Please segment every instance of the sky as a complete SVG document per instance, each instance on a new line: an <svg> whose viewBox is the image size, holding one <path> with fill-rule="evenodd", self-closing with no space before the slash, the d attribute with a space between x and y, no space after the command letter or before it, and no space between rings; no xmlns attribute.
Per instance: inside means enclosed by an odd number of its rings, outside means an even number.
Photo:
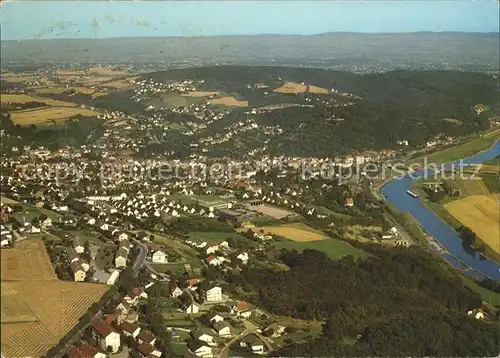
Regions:
<svg viewBox="0 0 500 358"><path fill-rule="evenodd" d="M222 35L285 34L300 34L305 35L332 32L388 33L426 31L499 32L499 0L431 0L414 0L380 1L374 0L354 1L284 1L259 0L254 1L71 1L3 2L0 10L1 20L1 40L12 40L62 38L99 38L145 36L199 36Z"/></svg>

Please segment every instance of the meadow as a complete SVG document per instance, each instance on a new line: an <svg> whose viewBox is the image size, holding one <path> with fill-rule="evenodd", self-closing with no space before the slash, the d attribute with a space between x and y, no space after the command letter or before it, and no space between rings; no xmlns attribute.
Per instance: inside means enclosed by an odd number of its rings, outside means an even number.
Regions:
<svg viewBox="0 0 500 358"><path fill-rule="evenodd" d="M75 107L76 104L69 102L56 100L54 99L34 96L22 94L1 94L0 98L2 103L20 103L37 102L41 102L47 104L45 105L60 107Z"/></svg>
<svg viewBox="0 0 500 358"><path fill-rule="evenodd" d="M211 105L222 105L230 107L244 107L248 106L248 101L241 101L236 99L236 98L230 96L227 96L223 97L210 100Z"/></svg>
<svg viewBox="0 0 500 358"><path fill-rule="evenodd" d="M438 164L451 162L469 157L477 153L485 150L491 147L495 142L495 141L500 139L500 129L495 129L485 133L481 136L466 140L460 144L421 156L409 159L408 163L424 163L424 158L427 157L427 163L434 163Z"/></svg>
<svg viewBox="0 0 500 358"><path fill-rule="evenodd" d="M50 108L44 108L32 110L27 110L12 112L11 114L11 118L15 124L19 124L23 126L34 124L37 125L49 124L52 122L57 122L55 123L63 122L70 117L78 115L87 116L97 116L98 112L92 110L80 108L58 107L52 107Z"/></svg>
<svg viewBox="0 0 500 358"><path fill-rule="evenodd" d="M286 239L279 241L274 241L274 245L278 250L284 248L290 250L296 250L301 253L305 249L314 249L325 253L331 260L338 260L346 256L351 255L355 257L361 257L366 256L364 252L355 248L347 243L343 242L343 241L331 238L324 238L326 239L306 242L300 242Z"/></svg>
<svg viewBox="0 0 500 358"><path fill-rule="evenodd" d="M301 84L293 82L286 82L285 84L273 90L275 92L287 94L294 94L305 93L307 89L307 87L305 84ZM329 93L329 90L327 89L311 85L309 85L309 93L325 94Z"/></svg>
<svg viewBox="0 0 500 358"><path fill-rule="evenodd" d="M500 254L500 225L499 221L500 215L500 194L491 194L489 195L473 195L449 202L444 205L445 209L449 211L456 219L476 233L478 237L498 254Z"/></svg>
<svg viewBox="0 0 500 358"><path fill-rule="evenodd" d="M256 227L251 229L255 232L260 232L262 231L267 234L272 234L284 237L289 240L300 242L305 242L323 240L330 238L320 231L314 229L304 224L298 223L294 223L292 224L287 224L279 226L272 226Z"/></svg>

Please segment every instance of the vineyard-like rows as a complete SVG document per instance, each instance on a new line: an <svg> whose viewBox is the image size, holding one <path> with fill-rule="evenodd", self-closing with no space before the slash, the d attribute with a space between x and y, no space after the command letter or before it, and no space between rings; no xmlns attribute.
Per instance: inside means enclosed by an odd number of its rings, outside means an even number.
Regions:
<svg viewBox="0 0 500 358"><path fill-rule="evenodd" d="M2 268L2 273L4 269L4 257L9 262L6 264L9 281L2 281L1 285L2 294L1 301L2 320L1 333L1 341L2 353L8 357L40 357L53 346L57 344L62 337L77 324L80 318L93 303L97 302L108 289L106 285L60 281L56 279L43 243L30 240L29 244L21 245L21 248L5 249L1 250ZM34 261L30 262L25 261L27 252ZM50 275L46 265L47 261L50 266ZM34 277L30 280L30 270ZM2 280L7 279L3 275Z"/></svg>
<svg viewBox="0 0 500 358"><path fill-rule="evenodd" d="M1 280L17 281L48 280L58 280L42 240L24 240L17 244L15 248L1 251Z"/></svg>

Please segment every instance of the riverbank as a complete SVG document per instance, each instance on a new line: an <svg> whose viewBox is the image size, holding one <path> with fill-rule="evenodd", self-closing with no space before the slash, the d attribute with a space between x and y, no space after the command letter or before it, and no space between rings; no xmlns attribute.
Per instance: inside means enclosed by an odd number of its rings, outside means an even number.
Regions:
<svg viewBox="0 0 500 358"><path fill-rule="evenodd" d="M436 164L453 162L465 158L476 155L484 151L486 151L494 145L495 141L500 140L500 128L494 128L480 134L476 137L466 139L462 141L443 148L439 148L415 157L407 159L407 163L412 164L419 164L423 166L425 157L427 159L427 163L438 163Z"/></svg>
<svg viewBox="0 0 500 358"><path fill-rule="evenodd" d="M414 198L405 194L406 190L411 190L413 181L422 178L427 174L432 175L432 171L426 170L422 170L413 173L412 177L407 176L397 180L392 180L385 184L380 190L387 202L400 212L410 214L419 224L423 229L425 233L435 238L437 242L449 252L449 255L443 256L449 263L457 268L463 269L467 266L486 277L496 279L500 279L500 265L494 261L488 258L473 252L463 247L462 242L456 231L451 227L433 211L427 207L421 198ZM464 164L477 164L491 159L497 156L500 149L500 142L496 142L493 146L490 146L489 149L478 154L464 159ZM497 131L490 133L490 135L496 141ZM450 163L445 163L447 169Z"/></svg>
<svg viewBox="0 0 500 358"><path fill-rule="evenodd" d="M418 194L420 198L422 203L430 210L440 218L454 230L456 231L460 226L464 225L452 215L443 205L444 204L453 201L453 199L447 198L444 199L439 202L435 202L429 199L427 194L422 185L422 180L413 182L412 190ZM484 247L484 252L482 254L487 257L500 264L500 254L495 251L485 242L478 237L477 236L476 241L477 246L481 246ZM479 251L478 254L481 254Z"/></svg>

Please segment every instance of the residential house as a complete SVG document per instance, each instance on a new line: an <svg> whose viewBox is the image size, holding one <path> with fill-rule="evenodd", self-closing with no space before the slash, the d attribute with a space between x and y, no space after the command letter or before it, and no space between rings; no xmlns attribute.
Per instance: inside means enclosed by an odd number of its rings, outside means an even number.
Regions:
<svg viewBox="0 0 500 358"><path fill-rule="evenodd" d="M124 232L120 232L122 233L119 233L118 237L117 237L120 242L124 240L127 240L128 238L128 234Z"/></svg>
<svg viewBox="0 0 500 358"><path fill-rule="evenodd" d="M480 319L482 320L486 318L489 318L482 308L477 308L479 309L475 309L468 311L468 316L474 317L476 319Z"/></svg>
<svg viewBox="0 0 500 358"><path fill-rule="evenodd" d="M77 347L75 346L74 345L68 353L68 357L71 358L106 358L106 354L102 352L95 347L89 344L84 344Z"/></svg>
<svg viewBox="0 0 500 358"><path fill-rule="evenodd" d="M80 258L75 249L71 248L67 248L67 250L66 250L69 261L71 263L77 262Z"/></svg>
<svg viewBox="0 0 500 358"><path fill-rule="evenodd" d="M354 206L354 202L353 198L349 197L350 198L346 198L345 201L345 206L348 207L352 207Z"/></svg>
<svg viewBox="0 0 500 358"><path fill-rule="evenodd" d="M263 333L268 336L274 338L280 337L285 331L285 327L275 322L270 325L263 330Z"/></svg>
<svg viewBox="0 0 500 358"><path fill-rule="evenodd" d="M212 358L213 354L212 349L206 342L198 340L194 340L190 342L189 342L188 346L190 351L198 357L203 358Z"/></svg>
<svg viewBox="0 0 500 358"><path fill-rule="evenodd" d="M73 239L73 247L76 253L80 254L84 253L85 250L83 244L83 240L81 239L77 236L76 235Z"/></svg>
<svg viewBox="0 0 500 358"><path fill-rule="evenodd" d="M131 336L135 339L139 334L141 330L141 328L132 323L124 322L119 326L119 328L123 333L126 336Z"/></svg>
<svg viewBox="0 0 500 358"><path fill-rule="evenodd" d="M98 342L99 342L103 350L107 351L107 347L111 347L111 352L116 353L119 349L121 344L120 339L120 334L113 329L112 326L101 319L95 319L91 324L91 329L93 338Z"/></svg>
<svg viewBox="0 0 500 358"><path fill-rule="evenodd" d="M204 327L191 331L192 336L195 340L199 340L211 345L214 343L214 334L212 330L205 327Z"/></svg>
<svg viewBox="0 0 500 358"><path fill-rule="evenodd" d="M248 253L244 252L242 253L241 253L236 257L243 262L241 263L245 265L248 263L249 256Z"/></svg>
<svg viewBox="0 0 500 358"><path fill-rule="evenodd" d="M136 233L136 239L141 241L148 242L150 241L150 235L143 231Z"/></svg>
<svg viewBox="0 0 500 358"><path fill-rule="evenodd" d="M121 314L125 314L124 315L128 313L130 309L131 306L125 299L120 302L120 304L115 308L121 312Z"/></svg>
<svg viewBox="0 0 500 358"><path fill-rule="evenodd" d="M206 301L209 302L218 302L222 301L222 290L220 287L216 286L206 291Z"/></svg>
<svg viewBox="0 0 500 358"><path fill-rule="evenodd" d="M211 313L206 316L207 320L213 324L214 323L224 321L224 318L218 314L216 313Z"/></svg>
<svg viewBox="0 0 500 358"><path fill-rule="evenodd" d="M264 352L264 344L260 338L254 334L250 334L245 337L242 340L240 344L242 347L246 347L250 349L251 349L252 353L262 355Z"/></svg>
<svg viewBox="0 0 500 358"><path fill-rule="evenodd" d="M150 331L146 330L140 330L142 331L138 334L137 339L138 343L146 343L152 345L156 342L156 338Z"/></svg>
<svg viewBox="0 0 500 358"><path fill-rule="evenodd" d="M49 217L46 218L40 222L41 227L43 228L47 228L52 226L52 219Z"/></svg>
<svg viewBox="0 0 500 358"><path fill-rule="evenodd" d="M123 299L132 306L136 306L138 302L139 298L147 298L147 293L145 292L143 287L137 287L133 288L131 293L126 295Z"/></svg>
<svg viewBox="0 0 500 358"><path fill-rule="evenodd" d="M157 250L159 251L154 252L152 256L152 262L155 263L168 263L167 256L164 252Z"/></svg>
<svg viewBox="0 0 500 358"><path fill-rule="evenodd" d="M183 292L179 287L175 286L176 287L171 288L170 293L173 298L175 298L180 297L183 293Z"/></svg>
<svg viewBox="0 0 500 358"><path fill-rule="evenodd" d="M219 266L221 263L219 259L214 255L209 255L207 258L207 263L212 266Z"/></svg>
<svg viewBox="0 0 500 358"><path fill-rule="evenodd" d="M231 326L228 322L224 321L220 321L222 322L217 322L213 324L213 327L220 337L227 337L231 336L232 332L231 331Z"/></svg>
<svg viewBox="0 0 500 358"><path fill-rule="evenodd" d="M127 263L128 251L126 248L122 247L120 247L117 251L115 257L115 267L118 268L122 268L126 267Z"/></svg>
<svg viewBox="0 0 500 358"><path fill-rule="evenodd" d="M9 230L2 225L1 226L0 231L1 243L1 247L9 246L12 242L12 235Z"/></svg>
<svg viewBox="0 0 500 358"><path fill-rule="evenodd" d="M186 280L186 283L189 289L194 290L195 290L197 285L200 283L200 279L198 278L194 278Z"/></svg>
<svg viewBox="0 0 500 358"><path fill-rule="evenodd" d="M185 310L185 312L189 314L195 314L199 312L200 304L199 306L196 302L192 302Z"/></svg>
<svg viewBox="0 0 500 358"><path fill-rule="evenodd" d="M152 345L146 343L142 343L137 346L137 350L141 355L143 357L161 357L162 353L162 352Z"/></svg>
<svg viewBox="0 0 500 358"><path fill-rule="evenodd" d="M252 311L248 302L244 301L239 301L234 307L233 305L232 311L239 317L247 318L251 316Z"/></svg>
<svg viewBox="0 0 500 358"><path fill-rule="evenodd" d="M78 261L70 263L70 266L73 276L75 282L82 282L84 281L86 277L86 273L79 261Z"/></svg>

